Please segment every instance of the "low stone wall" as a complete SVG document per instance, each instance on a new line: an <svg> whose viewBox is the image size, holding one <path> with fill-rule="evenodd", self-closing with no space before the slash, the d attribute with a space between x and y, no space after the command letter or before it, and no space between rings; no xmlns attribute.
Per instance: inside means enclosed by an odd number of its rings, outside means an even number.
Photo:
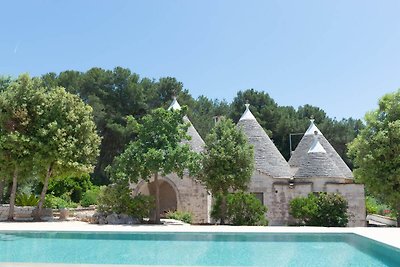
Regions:
<svg viewBox="0 0 400 267"><path fill-rule="evenodd" d="M14 214L14 220L19 221L32 221L33 219L33 213L36 208L37 207L27 206L22 207L16 206L15 205ZM9 205L3 205L1 206L0 207L0 221L5 221L8 219L9 209ZM41 216L42 220L49 220L53 218L53 210L48 208L42 210L42 212Z"/></svg>

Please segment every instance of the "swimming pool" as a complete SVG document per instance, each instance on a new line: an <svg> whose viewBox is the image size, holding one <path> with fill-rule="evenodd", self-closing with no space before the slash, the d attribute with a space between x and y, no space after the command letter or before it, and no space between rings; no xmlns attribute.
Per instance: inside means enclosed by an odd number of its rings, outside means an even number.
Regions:
<svg viewBox="0 0 400 267"><path fill-rule="evenodd" d="M276 233L130 233L96 232L0 232L0 262L64 263L97 264L112 264L196 266L400 266L400 250L355 234L310 234Z"/></svg>

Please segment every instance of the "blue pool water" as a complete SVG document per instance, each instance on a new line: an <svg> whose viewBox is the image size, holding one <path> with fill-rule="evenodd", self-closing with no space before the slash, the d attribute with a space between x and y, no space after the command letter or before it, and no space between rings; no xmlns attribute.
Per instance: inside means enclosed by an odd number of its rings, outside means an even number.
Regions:
<svg viewBox="0 0 400 267"><path fill-rule="evenodd" d="M400 250L354 234L294 234L248 233L244 234L188 233L110 233L92 232L88 233L66 232L0 232L0 262L29 262L99 264L167 265L224 266L371 266L400 266Z"/></svg>

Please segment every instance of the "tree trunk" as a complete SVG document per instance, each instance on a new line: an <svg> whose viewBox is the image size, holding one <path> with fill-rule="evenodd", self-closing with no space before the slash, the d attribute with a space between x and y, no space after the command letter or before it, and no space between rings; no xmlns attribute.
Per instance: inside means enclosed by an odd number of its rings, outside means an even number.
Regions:
<svg viewBox="0 0 400 267"><path fill-rule="evenodd" d="M397 222L397 227L400 227L400 206L398 207L397 208L396 214L397 212L396 216Z"/></svg>
<svg viewBox="0 0 400 267"><path fill-rule="evenodd" d="M13 179L11 191L10 198L10 202L8 219L9 221L13 221L14 219L14 213L15 203L17 184L18 173L18 169L19 168L15 167L13 175Z"/></svg>
<svg viewBox="0 0 400 267"><path fill-rule="evenodd" d="M223 225L225 224L226 214L227 205L226 202L226 196L224 195L221 196L222 200L221 198L220 217L220 224Z"/></svg>
<svg viewBox="0 0 400 267"><path fill-rule="evenodd" d="M155 173L154 177L155 191L155 214L154 223L156 224L160 224L160 205L159 188L158 173Z"/></svg>
<svg viewBox="0 0 400 267"><path fill-rule="evenodd" d="M41 219L42 210L44 205L46 193L47 192L49 180L52 174L53 168L52 170L53 164L54 163L51 163L48 168L47 171L43 185L42 191L40 197L40 198L37 209L36 210L34 213L34 220L36 221L40 221Z"/></svg>
<svg viewBox="0 0 400 267"><path fill-rule="evenodd" d="M3 203L4 191L6 179L4 177L0 182L0 203Z"/></svg>

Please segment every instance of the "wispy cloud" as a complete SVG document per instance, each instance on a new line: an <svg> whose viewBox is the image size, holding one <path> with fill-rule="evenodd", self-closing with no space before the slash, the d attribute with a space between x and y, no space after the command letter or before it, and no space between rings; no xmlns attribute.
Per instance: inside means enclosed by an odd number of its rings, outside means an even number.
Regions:
<svg viewBox="0 0 400 267"><path fill-rule="evenodd" d="M18 51L18 47L19 49L20 42L17 42L17 43L14 49L14 53L15 55Z"/></svg>

